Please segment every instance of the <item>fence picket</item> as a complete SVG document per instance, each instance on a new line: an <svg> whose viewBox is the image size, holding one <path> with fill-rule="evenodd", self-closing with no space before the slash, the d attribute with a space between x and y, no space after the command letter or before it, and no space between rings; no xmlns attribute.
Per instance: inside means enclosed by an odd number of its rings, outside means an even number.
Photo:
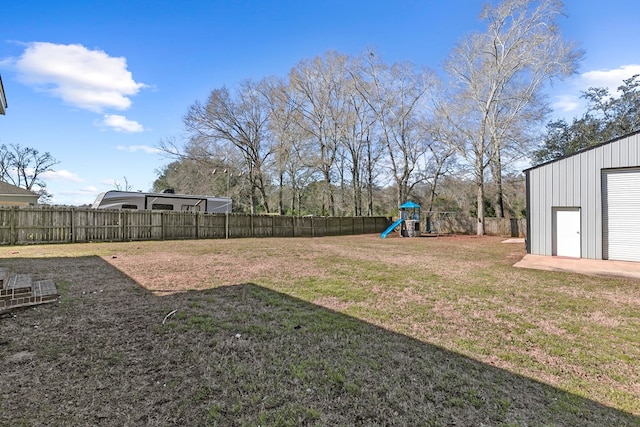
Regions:
<svg viewBox="0 0 640 427"><path fill-rule="evenodd" d="M21 207L0 207L0 245L38 244L51 243L152 240L175 239L224 239L228 232L229 238L254 237L313 237L381 233L390 223L390 217L289 217L273 215L217 214L166 211L98 210L87 208ZM486 234L523 237L526 233L526 220L485 218ZM475 234L475 220L465 217L451 217L440 225L439 233Z"/></svg>
<svg viewBox="0 0 640 427"><path fill-rule="evenodd" d="M384 217L324 218L295 218L269 215L217 214L166 211L96 210L88 208L23 207L0 208L0 245L7 245L82 242L123 241L176 239L224 239L228 230L229 237L280 237L352 234L357 230L364 232L382 232L390 220Z"/></svg>

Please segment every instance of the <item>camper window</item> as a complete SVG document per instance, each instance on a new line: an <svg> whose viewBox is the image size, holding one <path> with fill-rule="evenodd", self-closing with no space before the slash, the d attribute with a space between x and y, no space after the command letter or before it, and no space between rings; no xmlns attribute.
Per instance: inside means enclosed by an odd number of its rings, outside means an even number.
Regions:
<svg viewBox="0 0 640 427"><path fill-rule="evenodd" d="M129 209L134 210L138 209L138 207L137 205L127 204L123 204L122 207L122 209Z"/></svg>
<svg viewBox="0 0 640 427"><path fill-rule="evenodd" d="M152 206L152 210L173 210L173 205L169 204L153 204Z"/></svg>

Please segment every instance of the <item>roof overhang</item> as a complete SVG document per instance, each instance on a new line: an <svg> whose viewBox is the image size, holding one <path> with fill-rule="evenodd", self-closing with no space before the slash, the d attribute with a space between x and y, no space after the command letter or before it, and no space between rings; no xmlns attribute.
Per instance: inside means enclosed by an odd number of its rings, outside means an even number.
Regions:
<svg viewBox="0 0 640 427"><path fill-rule="evenodd" d="M633 135L640 134L640 130L637 130L630 133L599 143L590 146L579 150L575 152L565 156L544 162L534 166L527 168L522 171L526 175L532 170L569 158L600 147L631 136Z"/></svg>

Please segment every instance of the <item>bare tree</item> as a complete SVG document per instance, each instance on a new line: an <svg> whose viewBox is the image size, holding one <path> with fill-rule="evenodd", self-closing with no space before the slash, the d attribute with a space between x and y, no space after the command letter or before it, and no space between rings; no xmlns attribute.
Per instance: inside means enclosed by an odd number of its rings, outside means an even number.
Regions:
<svg viewBox="0 0 640 427"><path fill-rule="evenodd" d="M419 161L424 155L429 147L428 135L424 133L422 123L429 120L425 94L434 86L433 73L427 70L418 70L409 63L400 63L389 66L376 56L374 52L369 52L362 60L362 72L356 83L356 88L371 107L377 121L379 137L386 150L386 158L396 186L396 199L398 206L408 198L411 189L418 181L415 173Z"/></svg>
<svg viewBox="0 0 640 427"><path fill-rule="evenodd" d="M0 180L4 181L28 190L33 190L38 186L38 193L45 197L50 197L50 195L46 190L46 184L42 179L42 175L46 172L53 171L52 167L59 163L49 152L40 153L38 150L30 147L22 147L18 144L12 144L8 145L2 144L0 147Z"/></svg>
<svg viewBox="0 0 640 427"><path fill-rule="evenodd" d="M128 181L128 180L125 175L123 178L124 183L122 182L114 180L113 184L116 191L132 191L133 188Z"/></svg>
<svg viewBox="0 0 640 427"><path fill-rule="evenodd" d="M484 129L485 124L474 116L475 109L474 100L463 91L453 92L446 91L438 94L434 99L436 103L436 111L439 117L438 139L453 147L457 153L470 167L471 174L476 187L477 221L477 234L484 235L484 230L485 171L488 166L488 155L490 139L486 137Z"/></svg>
<svg viewBox="0 0 640 427"><path fill-rule="evenodd" d="M275 174L277 178L277 195L278 213L285 214L285 191L288 183L291 194L289 208L292 213L296 210L295 205L299 198L299 183L300 171L305 168L300 155L301 141L308 137L298 124L302 118L299 108L299 102L296 97L297 93L291 90L287 83L282 79L272 77L264 80L259 87L270 112L270 117L268 125L270 137L271 147L273 154L270 166L275 169Z"/></svg>
<svg viewBox="0 0 640 427"><path fill-rule="evenodd" d="M496 6L486 5L480 17L487 22L487 30L483 33L472 34L461 41L452 51L446 65L446 70L457 88L456 103L463 97L469 101L464 103L464 108L450 107L445 115L457 123L452 127L470 126L461 142L460 153L473 165L478 189L478 234L484 234L483 190L484 180L484 168L489 164L497 187L496 209L499 216L503 216L502 187L502 175L504 151L511 149L522 151L517 145L524 139L517 129L523 130L543 121L546 110L546 105L540 94L543 84L551 79L574 73L582 54L570 43L563 40L555 22L564 9L561 0L506 0Z"/></svg>
<svg viewBox="0 0 640 427"><path fill-rule="evenodd" d="M375 129L376 116L368 100L364 98L363 92L357 89L360 72L359 64L356 60L350 66L351 78L347 80L347 87L345 92L347 104L343 118L343 135L341 139L341 143L345 150L347 167L350 173L353 214L360 217L363 213L363 190L367 191L367 207L368 215L372 214L373 207L372 194L372 187L374 178L373 173L380 156L374 156L373 143L371 137Z"/></svg>
<svg viewBox="0 0 640 427"><path fill-rule="evenodd" d="M312 139L311 141L317 149L309 151L315 154L310 164L318 170L322 178L322 189L323 197L322 208L323 214L335 215L335 204L333 183L335 164L338 146L343 128L341 124L345 107L344 84L346 73L346 66L347 57L334 52L327 52L324 57L317 57L310 61L306 60L300 62L290 73L290 83L292 88L298 95L301 118L298 124Z"/></svg>
<svg viewBox="0 0 640 427"><path fill-rule="evenodd" d="M216 185L217 178L211 176L211 172L217 168L224 169L225 165L219 161L216 165L212 159L203 160L199 160L188 158L184 158L170 163L157 170L158 177L153 184L153 190L157 192L161 192L167 189L174 189L177 193L197 194L226 195L226 180Z"/></svg>
<svg viewBox="0 0 640 427"><path fill-rule="evenodd" d="M427 200L426 209L428 212L433 210L435 199L437 195L438 189L441 179L450 173L456 164L454 155L455 151L451 146L438 140L436 140L429 145L429 156L425 157L424 176L424 180L428 185L429 192Z"/></svg>
<svg viewBox="0 0 640 427"><path fill-rule="evenodd" d="M221 195L232 197L234 201L234 209L243 206L250 206L243 187L242 171L244 162L241 156L231 143L210 138L199 137L192 134L185 144L180 144L175 137L170 137L160 140L157 147L161 150L165 157L173 161L156 170L157 178L153 184L154 191L161 191L168 188L172 188L181 193ZM214 174L213 170L219 172Z"/></svg>
<svg viewBox="0 0 640 427"><path fill-rule="evenodd" d="M242 155L250 188L249 192L251 213L255 212L258 206L258 194L261 207L264 211L269 212L267 189L268 180L266 176L265 163L267 159L271 154L270 148L266 142L266 135L269 112L264 103L264 99L254 82L246 81L241 84L233 99L227 88L216 89L212 91L205 105L197 102L192 105L184 118L184 122L191 135L190 143L192 150L206 153L211 144L221 146L228 144Z"/></svg>

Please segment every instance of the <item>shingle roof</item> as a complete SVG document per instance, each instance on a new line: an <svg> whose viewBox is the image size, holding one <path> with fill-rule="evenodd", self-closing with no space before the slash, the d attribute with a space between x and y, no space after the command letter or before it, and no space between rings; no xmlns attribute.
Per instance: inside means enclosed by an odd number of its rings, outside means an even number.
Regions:
<svg viewBox="0 0 640 427"><path fill-rule="evenodd" d="M24 189L8 183L4 182L0 182L0 195L8 195L35 196L38 194L28 190Z"/></svg>

